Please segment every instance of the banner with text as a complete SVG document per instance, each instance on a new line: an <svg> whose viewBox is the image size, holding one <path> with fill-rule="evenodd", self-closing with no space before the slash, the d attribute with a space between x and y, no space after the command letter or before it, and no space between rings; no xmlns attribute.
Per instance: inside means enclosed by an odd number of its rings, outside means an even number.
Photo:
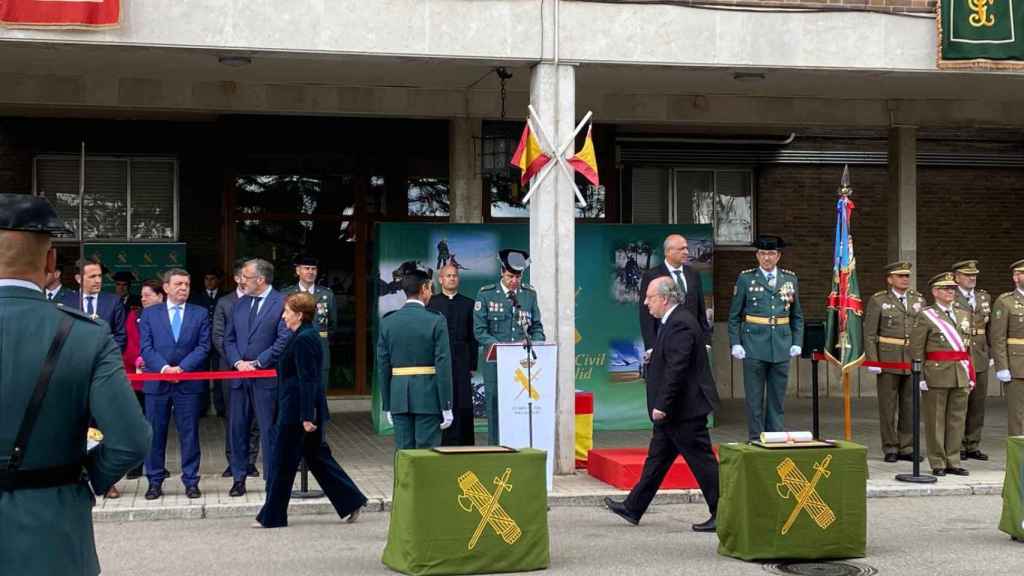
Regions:
<svg viewBox="0 0 1024 576"><path fill-rule="evenodd" d="M937 11L939 40L938 63L939 68L958 68L1001 69L1024 68L1024 37L1018 34L1017 26L1024 25L1024 0L940 0Z"/></svg>
<svg viewBox="0 0 1024 576"><path fill-rule="evenodd" d="M577 224L575 231L575 263L576 389L594 392L594 430L632 430L649 428L644 382L639 376L643 350L639 326L640 287L643 272L663 262L662 242L667 235L677 233L688 237L691 264L701 275L707 307L712 308L713 239L711 225L661 225ZM455 263L460 269L460 292L474 299L481 286L499 281L498 249L507 248L529 249L528 224L497 224L380 223L375 234L376 308L371 317L371 349L376 350L377 323L382 315L403 305L405 298L398 288L403 271L417 266L436 270L445 263ZM478 418L484 417L484 388L481 375L473 375L474 411ZM380 410L379 386L373 381L374 423L378 432L389 430ZM550 339L553 333L549 318L541 318ZM523 281L530 282L531 272L528 268ZM542 303L551 295L539 294Z"/></svg>

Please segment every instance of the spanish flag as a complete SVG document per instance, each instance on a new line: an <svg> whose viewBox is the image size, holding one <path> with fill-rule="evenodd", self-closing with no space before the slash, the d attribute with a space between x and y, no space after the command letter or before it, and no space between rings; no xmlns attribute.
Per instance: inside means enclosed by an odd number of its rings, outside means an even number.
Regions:
<svg viewBox="0 0 1024 576"><path fill-rule="evenodd" d="M578 172L582 175L595 186L599 186L599 180L598 169L596 161L596 156L592 139L592 125L588 130L583 148L572 157L568 162Z"/></svg>
<svg viewBox="0 0 1024 576"><path fill-rule="evenodd" d="M521 185L525 186L541 169L551 159L549 155L543 152L538 141L532 133L530 129L529 123L527 123L523 130L519 144L511 160L512 165L518 167L521 171Z"/></svg>

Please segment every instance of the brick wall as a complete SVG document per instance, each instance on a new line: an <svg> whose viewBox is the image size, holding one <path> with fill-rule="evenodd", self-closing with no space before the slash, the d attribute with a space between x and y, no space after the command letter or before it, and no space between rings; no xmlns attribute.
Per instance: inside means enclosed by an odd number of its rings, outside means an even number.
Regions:
<svg viewBox="0 0 1024 576"><path fill-rule="evenodd" d="M789 8L814 9L838 11L867 11L887 13L934 13L936 4L935 0L576 0L600 3L644 4L660 4L686 6L714 6L772 8Z"/></svg>

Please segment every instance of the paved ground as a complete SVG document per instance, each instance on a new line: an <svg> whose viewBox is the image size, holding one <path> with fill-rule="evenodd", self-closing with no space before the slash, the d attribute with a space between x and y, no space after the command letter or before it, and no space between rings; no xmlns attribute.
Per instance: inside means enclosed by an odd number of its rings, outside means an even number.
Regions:
<svg viewBox="0 0 1024 576"><path fill-rule="evenodd" d="M179 518L253 517L264 499L262 479L248 481L249 494L242 498L230 498L227 494L231 481L219 476L225 467L223 420L212 416L201 419L203 499L187 500L178 479L177 442L172 430L167 453L172 476L164 484L165 495L161 500L147 501L143 498L147 485L145 479L120 482L118 486L124 495L121 499L98 501L95 515L98 521L113 521ZM982 448L993 458L988 462L968 461L965 465L972 473L968 478L946 477L931 485L910 485L894 481L894 473L910 472L910 463L887 464L883 462L878 438L877 405L873 398L855 399L853 406L853 440L869 446L869 496L1000 494L1005 463L1006 407L1004 399L990 398ZM328 440L337 459L371 500L369 511L388 510L392 491L392 470L393 444L390 436L378 436L371 431L368 402L364 400L332 402L332 419L327 429ZM556 477L551 497L552 506L597 504L605 495L622 493L587 475L584 470L574 475ZM746 436L743 400L725 401L719 416L719 425L712 433L713 442L744 441ZM595 447L639 447L648 445L649 432L643 431L595 433ZM821 406L821 432L825 438L841 438L843 427L841 400L825 399ZM787 403L786 425L790 430L811 429L810 400L789 399ZM321 499L293 503L293 514L330 512L329 504ZM699 494L687 491L669 491L658 494L661 503L682 503L700 500ZM485 441L484 435L478 434L478 444ZM928 470L925 461L921 470Z"/></svg>
<svg viewBox="0 0 1024 576"><path fill-rule="evenodd" d="M129 527L112 523L97 524L96 535L104 575L179 576L183 573L256 576L266 574L339 574L352 575L395 574L379 562L387 536L388 514L364 514L356 524L347 525L328 515L293 518L291 527L271 530L249 529L250 519L190 520L171 522L133 522ZM700 574L706 576L774 573L771 566L744 562L718 555L716 535L692 533L689 524L706 518L706 508L699 504L654 506L639 527L633 527L597 506L552 508L549 517L551 560L549 574L632 575ZM868 542L866 558L849 561L856 566L877 568L877 573L907 576L945 574L989 576L1019 574L1024 545L1015 543L996 529L1001 503L999 496L874 499L868 501ZM837 574L823 569L806 567L805 574Z"/></svg>

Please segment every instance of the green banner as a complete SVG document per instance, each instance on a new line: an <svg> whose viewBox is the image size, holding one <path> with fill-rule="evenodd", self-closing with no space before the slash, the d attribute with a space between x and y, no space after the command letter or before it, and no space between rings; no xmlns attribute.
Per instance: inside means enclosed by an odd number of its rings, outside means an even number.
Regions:
<svg viewBox="0 0 1024 576"><path fill-rule="evenodd" d="M1009 68L1024 67L1024 29L1024 1L1002 0L940 0L940 8L938 13L940 40L939 66L945 68Z"/></svg>
<svg viewBox="0 0 1024 576"><path fill-rule="evenodd" d="M639 292L643 272L663 263L662 242L667 235L677 233L688 237L691 265L700 272L708 309L712 307L713 238L711 225L658 225L580 224L575 227L576 335L576 389L594 392L594 430L632 430L648 428L645 385L639 374L643 350L637 311L642 298ZM405 296L399 292L397 282L405 268L417 265L435 270L446 261L455 261L460 268L460 293L474 298L481 286L499 281L497 251L502 248L529 249L528 224L488 224L379 223L376 236L377 297L371 332L375 350L378 318L404 304ZM388 426L381 416L379 391L374 370L373 417L378 433ZM482 376L473 377L476 416L483 417L484 396ZM549 318L543 318L549 339L553 333ZM539 293L540 302L551 296ZM523 280L530 284L530 270Z"/></svg>
<svg viewBox="0 0 1024 576"><path fill-rule="evenodd" d="M103 287L105 291L113 291L114 284L113 275L120 271L129 271L133 276L132 293L138 294L143 281L153 278L157 278L165 271L171 268L186 268L186 245L182 243L91 243L82 245L83 257L99 260L107 270L104 279Z"/></svg>

